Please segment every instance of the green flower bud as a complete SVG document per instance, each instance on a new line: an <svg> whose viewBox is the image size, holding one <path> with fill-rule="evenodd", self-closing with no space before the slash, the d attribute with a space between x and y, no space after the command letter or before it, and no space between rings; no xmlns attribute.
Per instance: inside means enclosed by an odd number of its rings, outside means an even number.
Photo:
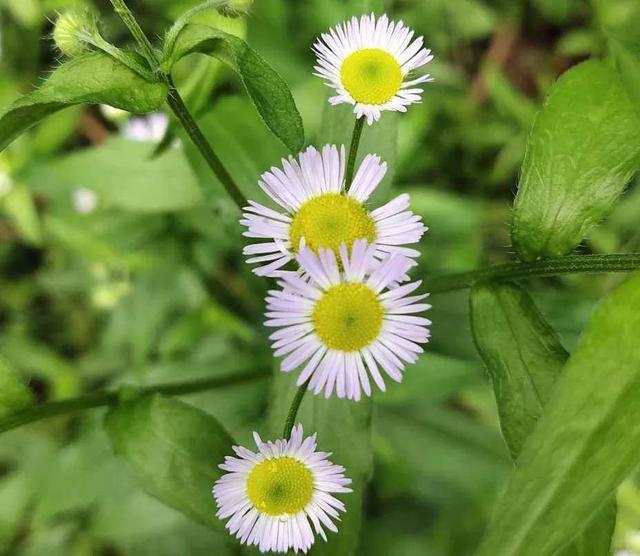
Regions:
<svg viewBox="0 0 640 556"><path fill-rule="evenodd" d="M60 51L65 55L69 57L75 57L80 55L89 50L92 38L97 32L97 25L95 17L89 10L83 9L73 9L60 14L55 24L53 35L54 42Z"/></svg>
<svg viewBox="0 0 640 556"><path fill-rule="evenodd" d="M229 2L218 11L224 15L235 17L239 17L247 14L250 10L253 4L253 0L229 0Z"/></svg>

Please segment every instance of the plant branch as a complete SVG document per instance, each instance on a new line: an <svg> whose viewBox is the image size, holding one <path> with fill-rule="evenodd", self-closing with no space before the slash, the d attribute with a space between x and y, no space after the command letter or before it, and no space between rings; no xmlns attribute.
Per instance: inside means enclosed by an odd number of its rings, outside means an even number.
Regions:
<svg viewBox="0 0 640 556"><path fill-rule="evenodd" d="M308 387L310 379L303 384L297 390L291 405L286 419L283 433L283 437L285 440L290 438L293 427L295 423L298 411Z"/></svg>
<svg viewBox="0 0 640 556"><path fill-rule="evenodd" d="M43 419L61 415L66 415L93 408L115 405L121 399L118 391L106 391L89 394L75 398L33 405L7 415L0 417L0 433ZM142 388L135 392L140 395L159 394L170 396L183 395L270 378L269 374L262 371L252 371L219 377L213 377L189 381L154 385Z"/></svg>
<svg viewBox="0 0 640 556"><path fill-rule="evenodd" d="M360 141L365 121L364 116L359 118L356 118L353 131L349 152L345 181L345 189L349 188L353 180L357 155Z"/></svg>
<svg viewBox="0 0 640 556"><path fill-rule="evenodd" d="M630 254L584 255L571 255L525 263L521 262L514 262L490 266L467 272L437 276L430 280L425 280L428 291L435 293L441 293L468 288L479 282L490 280L513 280L537 277L545 277L563 274L627 272L640 269L640 252Z"/></svg>
<svg viewBox="0 0 640 556"><path fill-rule="evenodd" d="M189 136L204 158L209 167L218 178L231 198L232 198L241 211L248 204L244 196L235 182L219 158L215 153L201 130L189 111L170 77L168 77L169 89L168 103L175 115L181 123Z"/></svg>
<svg viewBox="0 0 640 556"><path fill-rule="evenodd" d="M218 178L228 193L241 210L246 206L247 202L237 185L214 151L185 104L173 82L171 76L160 71L159 66L159 58L151 43L138 23L133 14L126 5L124 0L110 0L116 12L121 18L144 53L153 71L160 75L169 87L169 93L167 101L172 110L185 129L187 133L206 161L209 167Z"/></svg>
<svg viewBox="0 0 640 556"><path fill-rule="evenodd" d="M110 0L113 6L115 11L122 20L142 50L151 68L156 71L158 67L159 61L157 54L148 38L138 23L133 14L129 9L124 0Z"/></svg>

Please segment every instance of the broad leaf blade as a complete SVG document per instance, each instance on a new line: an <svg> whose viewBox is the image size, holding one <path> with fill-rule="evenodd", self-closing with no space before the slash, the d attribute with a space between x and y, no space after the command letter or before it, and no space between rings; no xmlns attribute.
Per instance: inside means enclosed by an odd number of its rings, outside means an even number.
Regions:
<svg viewBox="0 0 640 556"><path fill-rule="evenodd" d="M640 351L637 347L637 339L640 333L640 275L634 275L598 307L583 334L579 348L570 358L556 384L555 391L535 429L528 439L520 455L517 468L497 508L485 539L477 556L541 556L553 554L567 544L640 461Z"/></svg>
<svg viewBox="0 0 640 556"><path fill-rule="evenodd" d="M239 75L257 110L270 130L294 153L301 150L305 142L303 124L292 95L286 83L261 56L249 47L242 39L204 25L190 24L184 27L177 37L174 47L164 64L165 69L169 69L181 58L191 53L197 52L218 58L231 66Z"/></svg>
<svg viewBox="0 0 640 556"><path fill-rule="evenodd" d="M552 89L532 128L527 147L514 208L512 231L513 242L521 258L531 260L538 257L563 255L575 248L581 241L590 227L602 219L613 205L640 164L640 119L619 79L615 70L604 62L593 60L574 67L561 77Z"/></svg>
<svg viewBox="0 0 640 556"><path fill-rule="evenodd" d="M0 417L4 416L20 409L28 405L32 402L33 397L29 389L20 379L16 371L9 362L0 356Z"/></svg>
<svg viewBox="0 0 640 556"><path fill-rule="evenodd" d="M487 368L494 388L503 436L516 463L523 445L535 427L569 356L561 344L557 334L544 318L526 291L514 284L504 283L477 284L470 292L470 318L475 344ZM561 555L600 556L608 551L615 524L616 506L614 501L610 501L595 515L584 530Z"/></svg>
<svg viewBox="0 0 640 556"><path fill-rule="evenodd" d="M495 393L503 435L515 461L526 439L533 430L544 406L550 397L556 380L569 356L561 344L557 334L540 313L527 293L515 284L491 284L476 285L470 293L470 320L475 343L490 375Z"/></svg>
<svg viewBox="0 0 640 556"><path fill-rule="evenodd" d="M133 71L104 53L90 53L69 61L57 68L39 89L17 100L4 114L0 119L0 151L26 130L44 118L68 106L80 104L102 103L135 113L145 113L155 110L163 104L168 92L165 84L147 81Z"/></svg>
<svg viewBox="0 0 640 556"><path fill-rule="evenodd" d="M110 411L105 418L105 429L111 440L115 452L129 462L138 477L143 489L166 504L209 526L222 527L222 523L215 518L216 507L211 492L214 483L222 474L218 466L230 452L233 441L216 419L200 410L183 402L159 396L151 396L124 403Z"/></svg>

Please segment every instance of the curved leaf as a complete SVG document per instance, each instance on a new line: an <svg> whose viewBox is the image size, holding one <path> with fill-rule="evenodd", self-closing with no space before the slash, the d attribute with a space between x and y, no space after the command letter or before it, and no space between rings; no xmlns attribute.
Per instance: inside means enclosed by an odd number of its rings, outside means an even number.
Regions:
<svg viewBox="0 0 640 556"><path fill-rule="evenodd" d="M55 70L40 88L18 99L0 118L0 152L21 134L44 118L68 106L97 103L106 104L135 113L146 113L157 109L165 101L168 91L167 87L164 83L148 81L130 69L106 54L97 52L87 54L66 62Z"/></svg>
<svg viewBox="0 0 640 556"><path fill-rule="evenodd" d="M162 67L168 72L178 60L191 53L197 52L218 58L232 67L240 77L257 110L270 130L294 153L300 151L304 145L304 132L302 120L288 86L284 81L261 56L249 47L242 39L204 25L190 24L184 27L177 36L173 49L168 53Z"/></svg>
<svg viewBox="0 0 640 556"><path fill-rule="evenodd" d="M533 432L527 440L518 460L518 465L503 496L498 504L486 537L478 552L478 556L550 556L567 544L581 529L640 461L640 353L637 340L640 334L640 274L635 274L598 307L583 334L580 346L568 361L556 383L555 390Z"/></svg>
<svg viewBox="0 0 640 556"><path fill-rule="evenodd" d="M115 453L127 460L133 468L144 490L166 504L207 525L222 528L223 524L215 518L216 507L211 492L214 483L222 474L218 466L230 452L233 440L215 418L192 406L180 401L155 395L126 402L110 410L105 419L105 429L111 440Z"/></svg>
<svg viewBox="0 0 640 556"><path fill-rule="evenodd" d="M536 118L529 138L514 208L512 239L520 257L525 260L566 254L580 243L589 227L598 222L609 211L640 164L640 120L615 70L604 62L593 60L581 64L566 72L553 87L543 107Z"/></svg>
<svg viewBox="0 0 640 556"><path fill-rule="evenodd" d="M503 435L515 463L526 440L533 431L569 356L560 342L558 335L546 321L526 291L513 283L476 285L470 292L470 314L472 330L476 346L489 372L494 388ZM612 500L604 504L588 523L580 535L563 551L561 556L601 556L608 553L616 520L616 503Z"/></svg>

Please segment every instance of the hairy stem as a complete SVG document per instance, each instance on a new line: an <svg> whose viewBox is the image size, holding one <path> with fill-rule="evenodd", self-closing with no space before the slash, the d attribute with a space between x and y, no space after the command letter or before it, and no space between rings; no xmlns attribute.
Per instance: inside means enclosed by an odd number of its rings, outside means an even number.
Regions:
<svg viewBox="0 0 640 556"><path fill-rule="evenodd" d="M201 130L192 116L170 78L168 78L170 89L168 99L168 103L174 113L183 126L189 136L204 158L209 167L218 178L229 195L237 205L241 211L248 203L235 182L219 158L215 153Z"/></svg>
<svg viewBox="0 0 640 556"><path fill-rule="evenodd" d="M283 439L289 439L291 435L291 432L296 420L297 414L305 394L308 388L309 380L308 380L303 384L297 390L289 410L285 423L283 434Z"/></svg>
<svg viewBox="0 0 640 556"><path fill-rule="evenodd" d="M115 11L122 20L142 50L145 57L153 70L157 70L159 60L156 52L151 43L126 4L124 0L110 0L113 6Z"/></svg>
<svg viewBox="0 0 640 556"><path fill-rule="evenodd" d="M83 410L100 407L114 405L119 401L120 397L117 391L104 391L85 395L80 397L29 406L16 412L0 417L0 433L43 419L61 415L72 414ZM263 371L253 371L229 375L182 382L154 385L142 388L137 391L136 395L160 394L171 396L183 395L270 378L269 374Z"/></svg>
<svg viewBox="0 0 640 556"><path fill-rule="evenodd" d="M562 274L627 272L640 269L640 252L630 254L584 255L571 255L526 263L518 262L508 263L490 266L467 272L443 275L425 280L428 291L435 293L441 293L468 288L479 282L490 280L514 280L527 278L551 276Z"/></svg>
<svg viewBox="0 0 640 556"><path fill-rule="evenodd" d="M221 182L227 192L242 211L247 202L239 188L214 151L185 104L169 75L162 73L159 69L159 58L151 43L133 15L123 0L110 0L116 12L121 18L144 53L147 60L153 70L165 81L169 88L168 103L177 118L183 126L190 138L203 156L209 167Z"/></svg>
<svg viewBox="0 0 640 556"><path fill-rule="evenodd" d="M349 188L353 180L357 155L360 141L365 121L365 117L356 118L355 122L350 146L345 179L345 189Z"/></svg>

